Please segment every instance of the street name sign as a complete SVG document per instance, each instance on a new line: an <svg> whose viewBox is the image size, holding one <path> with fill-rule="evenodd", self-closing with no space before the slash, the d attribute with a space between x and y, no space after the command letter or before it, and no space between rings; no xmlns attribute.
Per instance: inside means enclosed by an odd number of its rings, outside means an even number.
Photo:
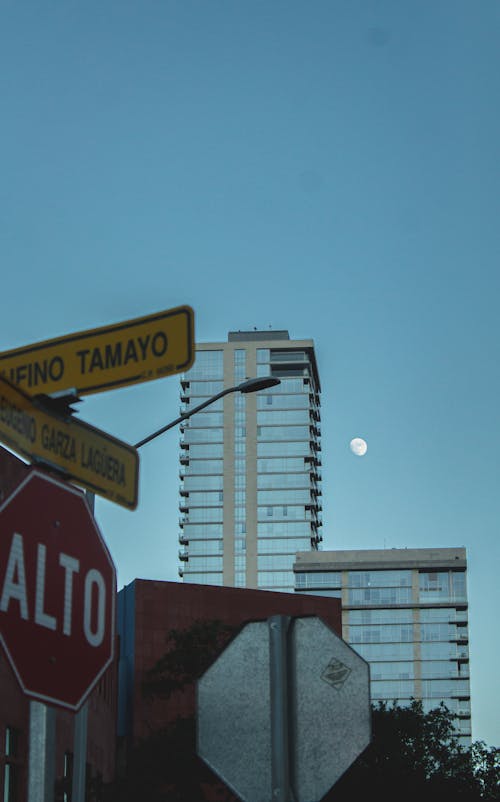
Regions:
<svg viewBox="0 0 500 802"><path fill-rule="evenodd" d="M181 306L169 310L107 326L40 342L0 353L0 375L31 395L59 393L70 389L80 395L91 394L156 379L188 370L194 360L194 312L190 306Z"/></svg>
<svg viewBox="0 0 500 802"><path fill-rule="evenodd" d="M129 509L136 509L138 501L138 484L139 456L135 448L88 424L70 416L64 417L43 407L41 403L0 377L0 441L13 450L30 460L46 463L92 492Z"/></svg>
<svg viewBox="0 0 500 802"><path fill-rule="evenodd" d="M316 616L294 618L278 615L265 621L248 623L197 682L197 752L206 762L244 802L318 802L368 745L371 738L371 717L368 663Z"/></svg>
<svg viewBox="0 0 500 802"><path fill-rule="evenodd" d="M77 711L114 658L116 579L115 567L83 492L32 468L27 477L6 500L0 508L0 640L25 695L42 702Z"/></svg>

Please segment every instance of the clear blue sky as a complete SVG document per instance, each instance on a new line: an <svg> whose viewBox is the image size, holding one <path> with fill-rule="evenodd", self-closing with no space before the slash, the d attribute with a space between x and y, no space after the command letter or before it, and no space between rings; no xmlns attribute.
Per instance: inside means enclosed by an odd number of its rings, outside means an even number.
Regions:
<svg viewBox="0 0 500 802"><path fill-rule="evenodd" d="M473 737L500 747L500 719L498 619L500 607L499 377L500 215L500 5L497 0L405 2L398 0L177 0L4 1L0 3L0 242L2 306L1 350L190 303L195 310L197 340L223 340L231 329L286 328L292 337L314 339L322 382L325 548L468 547ZM137 577L177 580L178 432L172 431L142 449L139 509L132 513L97 499L96 514L117 565L119 588ZM81 417L132 444L179 413L178 379L171 378L88 398L80 406ZM355 458L347 446L354 435L368 440L368 455Z"/></svg>

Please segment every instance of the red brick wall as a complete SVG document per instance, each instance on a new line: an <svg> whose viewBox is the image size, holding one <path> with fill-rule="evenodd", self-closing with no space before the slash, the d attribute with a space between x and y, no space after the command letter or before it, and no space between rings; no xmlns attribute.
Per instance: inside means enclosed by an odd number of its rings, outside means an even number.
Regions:
<svg viewBox="0 0 500 802"><path fill-rule="evenodd" d="M194 687L190 687L185 693L178 693L167 702L145 700L141 690L141 684L145 673L166 651L166 634L173 629L187 629L197 620L218 620L224 623L240 626L249 621L266 619L273 615L281 614L297 616L317 615L337 633L341 636L341 603L339 599L305 595L234 588L142 580L135 580L135 675L133 720L134 724L134 739L145 737L153 730L161 727L178 715L187 716L195 713Z"/></svg>

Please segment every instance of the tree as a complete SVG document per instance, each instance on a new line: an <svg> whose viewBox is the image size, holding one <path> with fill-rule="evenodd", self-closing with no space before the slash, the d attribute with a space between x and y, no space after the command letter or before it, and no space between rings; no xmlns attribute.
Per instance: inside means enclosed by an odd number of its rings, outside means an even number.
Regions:
<svg viewBox="0 0 500 802"><path fill-rule="evenodd" d="M443 704L427 713L423 712L422 702L415 700L408 706L388 705L382 702L372 708L372 741L365 751L336 784L333 798L338 802L380 795L388 802L401 799L445 802L452 799L461 802L500 799L500 751L478 742L468 749L460 745L454 725L455 717Z"/></svg>

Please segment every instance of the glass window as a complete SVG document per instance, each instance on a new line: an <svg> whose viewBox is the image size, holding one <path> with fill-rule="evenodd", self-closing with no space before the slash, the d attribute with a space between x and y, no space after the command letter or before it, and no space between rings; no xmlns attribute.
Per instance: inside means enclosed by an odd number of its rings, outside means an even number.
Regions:
<svg viewBox="0 0 500 802"><path fill-rule="evenodd" d="M257 479L257 485L258 489L289 488L305 488L309 489L311 482L309 473L288 473L284 474L258 474Z"/></svg>
<svg viewBox="0 0 500 802"><path fill-rule="evenodd" d="M293 578L291 571L260 571L258 574L258 584L259 588L271 588L275 589L278 587L293 590L292 582Z"/></svg>
<svg viewBox="0 0 500 802"><path fill-rule="evenodd" d="M257 445L257 453L258 457L288 456L308 456L312 453L309 441L302 440L304 441L287 441L275 442L259 442Z"/></svg>
<svg viewBox="0 0 500 802"><path fill-rule="evenodd" d="M311 406L309 394L305 393L295 394L286 394L277 392L277 389L273 387L271 392L264 394L258 394L257 399L257 410L264 410L271 406L275 409L300 409L309 410Z"/></svg>
<svg viewBox="0 0 500 802"><path fill-rule="evenodd" d="M223 539L207 540L202 540L190 542L188 550L190 560L193 555L215 555L223 552Z"/></svg>
<svg viewBox="0 0 500 802"><path fill-rule="evenodd" d="M185 378L190 381L194 379L223 379L223 350L197 350L194 364L190 370L185 373Z"/></svg>
<svg viewBox="0 0 500 802"><path fill-rule="evenodd" d="M269 349L265 348L257 348L256 351L256 360L258 364L266 363L270 361L270 353Z"/></svg>
<svg viewBox="0 0 500 802"><path fill-rule="evenodd" d="M296 378L281 376L280 375L281 381L280 385L273 387L273 394L293 394L304 393L309 398L309 391L308 386L303 378Z"/></svg>
<svg viewBox="0 0 500 802"><path fill-rule="evenodd" d="M284 570L288 569L291 570L295 559L295 554L281 555L258 555L257 559L258 561L258 570Z"/></svg>
<svg viewBox="0 0 500 802"><path fill-rule="evenodd" d="M234 379L238 382L245 379L246 375L246 354L245 349L235 349L234 354Z"/></svg>
<svg viewBox="0 0 500 802"><path fill-rule="evenodd" d="M189 568L190 572L195 571L205 571L222 570L222 556L198 556L189 554Z"/></svg>
<svg viewBox="0 0 500 802"><path fill-rule="evenodd" d="M223 534L223 527L222 523L201 523L199 524L186 524L183 531L189 541L197 539L221 538Z"/></svg>
<svg viewBox="0 0 500 802"><path fill-rule="evenodd" d="M448 696L452 697L461 696L470 696L470 689L468 680L451 679L440 679L432 680L430 679L422 680L422 697L440 699Z"/></svg>
<svg viewBox="0 0 500 802"><path fill-rule="evenodd" d="M282 512L283 508L279 506L274 507L270 506L259 506L257 510L259 521L265 521L269 516L278 519L282 518ZM306 511L303 505L299 506L287 506L287 517L296 520L311 520L311 515L310 511Z"/></svg>
<svg viewBox="0 0 500 802"><path fill-rule="evenodd" d="M310 538L311 534L311 527L309 523L304 521L291 521L259 522L257 526L257 532L259 537L266 536L284 536L305 537ZM310 550L308 545L306 550Z"/></svg>
<svg viewBox="0 0 500 802"><path fill-rule="evenodd" d="M223 424L223 412L219 412L211 410L210 412L201 411L190 418L187 426L190 428L201 428L217 426L222 428Z"/></svg>
<svg viewBox="0 0 500 802"><path fill-rule="evenodd" d="M257 464L257 470L259 474L272 473L286 473L287 475L293 472L304 472L306 463L303 457L294 458L294 457L285 458L275 457L277 458L263 459L258 459Z"/></svg>
<svg viewBox="0 0 500 802"><path fill-rule="evenodd" d="M185 570L184 575L184 583L196 583L208 585L222 585L223 576L222 572L218 573L213 572L213 573L204 572L200 574L194 573Z"/></svg>
<svg viewBox="0 0 500 802"><path fill-rule="evenodd" d="M455 601L466 600L466 575L464 571L460 572L451 572L451 576L452 596Z"/></svg>
<svg viewBox="0 0 500 802"><path fill-rule="evenodd" d="M186 517L186 523L212 522L219 522L223 520L223 507L196 507L189 510L189 512Z"/></svg>
<svg viewBox="0 0 500 802"><path fill-rule="evenodd" d="M442 661L421 661L421 674L422 678L437 678L458 676L458 663L451 661L446 660Z"/></svg>
<svg viewBox="0 0 500 802"><path fill-rule="evenodd" d="M189 466L186 466L186 475L194 475L199 474L203 475L210 474L223 474L223 460L190 460Z"/></svg>
<svg viewBox="0 0 500 802"><path fill-rule="evenodd" d="M422 623L420 627L421 639L423 641L450 641L455 634L456 636L456 627L447 623Z"/></svg>
<svg viewBox="0 0 500 802"><path fill-rule="evenodd" d="M257 426L257 436L258 440L267 441L274 441L309 440L309 426Z"/></svg>
<svg viewBox="0 0 500 802"><path fill-rule="evenodd" d="M292 553L294 554L299 551L310 551L310 537L296 538L281 538L271 538L259 539L258 546L258 550L259 554L283 553Z"/></svg>
<svg viewBox="0 0 500 802"><path fill-rule="evenodd" d="M428 659L432 660L439 659L453 659L458 656L457 645L453 643L442 641L436 642L422 642L420 648L422 659Z"/></svg>
<svg viewBox="0 0 500 802"><path fill-rule="evenodd" d="M8 758L16 758L18 749L18 731L8 725L5 730L5 754L4 773L3 802L17 802L18 796L17 779L17 766Z"/></svg>
<svg viewBox="0 0 500 802"><path fill-rule="evenodd" d="M260 425L268 424L273 425L302 424L309 425L310 419L310 414L308 409L294 409L290 410L276 409L269 411L257 411L257 423Z"/></svg>
<svg viewBox="0 0 500 802"><path fill-rule="evenodd" d="M341 572L298 572L295 574L296 586L301 588L304 587L310 588L319 587L324 587L341 588Z"/></svg>
<svg viewBox="0 0 500 802"><path fill-rule="evenodd" d="M183 484L184 490L189 491L200 490L204 491L213 490L223 490L223 475L213 475L186 475Z"/></svg>
<svg viewBox="0 0 500 802"><path fill-rule="evenodd" d="M211 443L203 444L196 444L190 445L189 449L184 453L191 459L216 457L223 458L223 442L215 444Z"/></svg>
<svg viewBox="0 0 500 802"><path fill-rule="evenodd" d="M361 588L372 587L411 587L411 571L397 571L389 570L385 571L382 570L378 571L348 571L348 586L353 588L357 587Z"/></svg>
<svg viewBox="0 0 500 802"><path fill-rule="evenodd" d="M223 505L223 490L218 491L198 492L189 492L189 507L196 507L205 506L210 507Z"/></svg>
<svg viewBox="0 0 500 802"><path fill-rule="evenodd" d="M415 694L415 689L414 682L410 680L388 680L384 681L375 681L371 683L371 696L373 700L398 700L402 698L412 698Z"/></svg>
<svg viewBox="0 0 500 802"><path fill-rule="evenodd" d="M352 643L392 642L397 641L409 643L413 641L413 626L410 624L391 624L385 625L355 626L351 624L349 628L349 641Z"/></svg>
<svg viewBox="0 0 500 802"><path fill-rule="evenodd" d="M274 362L308 361L307 355L304 351L287 349L288 350L281 350L273 349L270 354L271 361Z"/></svg>
<svg viewBox="0 0 500 802"><path fill-rule="evenodd" d="M223 428L204 428L200 429L188 427L184 433L184 442L189 444L193 443L214 442L223 442Z"/></svg>
<svg viewBox="0 0 500 802"><path fill-rule="evenodd" d="M421 572L419 576L420 600L425 603L429 602L460 601L466 601L465 573L463 572Z"/></svg>
<svg viewBox="0 0 500 802"><path fill-rule="evenodd" d="M459 611L455 608L443 607L438 608L424 608L420 609L420 620L423 622L455 622L462 621L467 622L467 615L466 611Z"/></svg>
<svg viewBox="0 0 500 802"><path fill-rule="evenodd" d="M276 505L310 503L311 499L311 493L309 489L292 488L294 489L266 490L259 490L257 493L257 501L259 505L264 505L269 504Z"/></svg>
<svg viewBox="0 0 500 802"><path fill-rule="evenodd" d="M352 605L369 605L367 604L386 606L386 605L407 604L411 604L411 588L404 588L390 587L388 588L372 588L354 589L350 588L348 592L348 603Z"/></svg>
<svg viewBox="0 0 500 802"><path fill-rule="evenodd" d="M210 399L211 395L206 397L191 397L189 401L184 404L180 411L181 415L186 412L191 412L196 407L202 403ZM223 398L213 402L210 407L210 411L223 411ZM191 420L199 414L202 414L203 410L194 414L192 413L192 417L189 419Z"/></svg>
<svg viewBox="0 0 500 802"><path fill-rule="evenodd" d="M402 609L380 610L374 609L372 610L351 610L348 614L349 625L364 624L379 624L402 623L412 623L413 619L413 611L410 609Z"/></svg>
<svg viewBox="0 0 500 802"><path fill-rule="evenodd" d="M392 643L356 644L356 651L368 661L391 660L413 660L413 644L409 643L402 643L394 642Z"/></svg>
<svg viewBox="0 0 500 802"><path fill-rule="evenodd" d="M220 392L224 389L223 381L204 381L202 382L190 381L189 390L189 396L205 396L207 399ZM202 403L203 398L197 398L196 404ZM221 403L224 399L220 399Z"/></svg>
<svg viewBox="0 0 500 802"><path fill-rule="evenodd" d="M370 667L370 680L376 680L399 679L414 679L414 663L409 661L399 661L395 662L380 662L372 663Z"/></svg>

